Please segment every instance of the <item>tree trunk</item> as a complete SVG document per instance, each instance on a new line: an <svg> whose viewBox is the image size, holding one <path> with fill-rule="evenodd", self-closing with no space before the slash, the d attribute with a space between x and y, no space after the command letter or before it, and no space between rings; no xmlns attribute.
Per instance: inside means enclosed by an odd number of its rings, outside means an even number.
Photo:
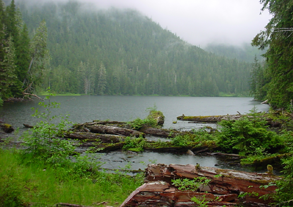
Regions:
<svg viewBox="0 0 293 207"><path fill-rule="evenodd" d="M102 142L105 143L114 143L123 142L125 137L123 136L108 134L101 134L89 132L72 132L74 133L69 133L65 135L65 138L68 138L81 140L85 140L89 142L97 141L97 140Z"/></svg>
<svg viewBox="0 0 293 207"><path fill-rule="evenodd" d="M135 130L129 129L113 126L101 125L97 124L88 127L90 131L91 132L95 133L110 134L122 135L127 136L140 137L140 136L144 137L144 134L141 132Z"/></svg>
<svg viewBox="0 0 293 207"><path fill-rule="evenodd" d="M233 170L221 169L210 167L204 167L192 165L170 165L158 164L156 165L149 165L146 171L145 184L134 191L124 202L120 207L133 206L157 206L158 204L166 206L195 206L195 203L191 201L191 197L195 197L199 200L203 200L207 201L207 206L235 206L245 203L251 206L269 206L268 203L272 201L271 199L265 200L258 197L272 193L276 190L276 186L270 186L267 188L262 188L261 186L276 182L280 177L265 173L251 173ZM206 186L202 185L195 191L185 190L187 191L181 191L172 184L172 180L177 179L189 179L191 180L198 177L205 177L211 181ZM239 194L247 194L241 198L239 198Z"/></svg>

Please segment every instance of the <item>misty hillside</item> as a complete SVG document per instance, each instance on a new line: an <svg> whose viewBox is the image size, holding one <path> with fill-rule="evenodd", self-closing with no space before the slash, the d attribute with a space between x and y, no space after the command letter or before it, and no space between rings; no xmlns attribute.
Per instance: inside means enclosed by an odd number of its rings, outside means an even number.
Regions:
<svg viewBox="0 0 293 207"><path fill-rule="evenodd" d="M234 59L233 58L247 62L254 62L255 58L255 56L258 60L262 60L263 59L262 54L266 53L265 52L260 50L256 47L251 46L250 44L246 43L241 46L237 46L220 44L209 44L204 48L206 51L211 52L217 55L226 57Z"/></svg>
<svg viewBox="0 0 293 207"><path fill-rule="evenodd" d="M130 10L118 10L113 8L108 10L101 10L73 1L66 3L43 3L43 5L34 4L29 0L24 1L18 0L17 4L20 8L24 21L32 33L43 18L48 26L48 46L51 57L51 64L45 75L44 88L50 86L53 91L60 93L66 92L117 95L115 94L132 95L136 94L147 95L157 94L164 95L218 96L220 92L232 94L246 94L249 90L249 75L251 64L214 55L183 41L177 36L136 11Z"/></svg>

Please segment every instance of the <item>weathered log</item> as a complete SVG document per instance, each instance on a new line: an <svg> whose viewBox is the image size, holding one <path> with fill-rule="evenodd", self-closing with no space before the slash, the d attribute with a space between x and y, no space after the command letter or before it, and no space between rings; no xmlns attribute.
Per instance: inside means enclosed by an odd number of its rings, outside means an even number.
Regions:
<svg viewBox="0 0 293 207"><path fill-rule="evenodd" d="M4 123L0 123L0 126L2 130L6 133L10 133L14 131L14 129L10 124Z"/></svg>
<svg viewBox="0 0 293 207"><path fill-rule="evenodd" d="M33 128L33 126L32 125L24 124L23 124L25 128Z"/></svg>
<svg viewBox="0 0 293 207"><path fill-rule="evenodd" d="M148 127L150 128L145 128L141 129L142 132L148 135L149 135L165 138L172 138L178 135L179 133L181 133L176 130L170 130L166 129L154 128Z"/></svg>
<svg viewBox="0 0 293 207"><path fill-rule="evenodd" d="M128 124L126 122L112 121L106 121L108 120L103 121L97 120L93 120L93 122L91 123L106 125L121 125Z"/></svg>
<svg viewBox="0 0 293 207"><path fill-rule="evenodd" d="M101 134L89 132L72 132L74 133L69 133L65 135L65 138L69 138L73 139L84 140L91 142L96 141L100 141L104 143L112 143L123 142L125 137L123 136L116 135L110 134Z"/></svg>
<svg viewBox="0 0 293 207"><path fill-rule="evenodd" d="M135 130L118 127L113 126L101 125L96 124L88 127L90 131L90 132L106 134L112 134L128 136L141 137L139 136L144 137L144 133L140 132Z"/></svg>
<svg viewBox="0 0 293 207"><path fill-rule="evenodd" d="M177 120L188 121L196 122L197 123L206 123L204 122L211 123L216 123L221 121L222 120L237 120L243 116L239 115L223 115L205 116L184 116L186 115L179 116L178 115Z"/></svg>
<svg viewBox="0 0 293 207"><path fill-rule="evenodd" d="M149 165L146 171L145 184L132 193L124 202L121 206L154 206L158 203L165 206L192 206L196 205L189 199L196 196L199 200L205 198L208 206L235 206L241 203L250 203L251 206L255 206L259 205L266 206L272 200L264 200L258 197L272 193L276 190L276 186L271 186L267 188L261 188L261 186L266 185L272 182L276 182L280 177L264 173L251 173L233 170L220 169L209 167L203 167L192 165L171 165L167 166L163 164L156 165ZM203 192L185 191L180 191L173 185L171 180L180 178L183 179L193 179L198 177L205 177L210 180L207 186L202 186L197 190ZM238 199L239 193L245 193L247 194L243 199Z"/></svg>

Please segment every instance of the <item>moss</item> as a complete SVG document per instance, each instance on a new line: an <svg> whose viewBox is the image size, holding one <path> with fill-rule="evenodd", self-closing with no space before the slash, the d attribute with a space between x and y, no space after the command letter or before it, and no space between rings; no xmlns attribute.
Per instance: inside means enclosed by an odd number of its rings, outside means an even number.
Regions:
<svg viewBox="0 0 293 207"><path fill-rule="evenodd" d="M142 152L143 150L143 148L130 148L128 149L127 150L127 151L138 152Z"/></svg>
<svg viewBox="0 0 293 207"><path fill-rule="evenodd" d="M14 130L12 126L12 125L5 123L0 125L2 126L1 127L4 132L9 133L13 132Z"/></svg>

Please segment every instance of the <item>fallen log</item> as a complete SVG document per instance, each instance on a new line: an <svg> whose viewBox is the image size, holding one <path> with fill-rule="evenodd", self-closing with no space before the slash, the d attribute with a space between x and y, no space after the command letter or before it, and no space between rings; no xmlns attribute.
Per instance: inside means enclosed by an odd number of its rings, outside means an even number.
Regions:
<svg viewBox="0 0 293 207"><path fill-rule="evenodd" d="M142 132L148 135L149 135L165 138L173 138L179 134L179 133L181 133L176 130L170 130L166 129L154 128L148 127L150 128L145 128L141 129Z"/></svg>
<svg viewBox="0 0 293 207"><path fill-rule="evenodd" d="M118 127L112 126L102 125L96 124L88 127L90 131L91 132L95 133L110 134L122 135L127 136L140 137L144 137L144 133L140 132L135 130Z"/></svg>
<svg viewBox="0 0 293 207"><path fill-rule="evenodd" d="M186 116L183 114L182 116L178 116L177 119L177 120L186 121L191 121L197 123L206 123L204 122L211 123L216 123L221 121L222 120L237 120L241 118L242 116L240 114L236 115L223 115L205 116Z"/></svg>
<svg viewBox="0 0 293 207"><path fill-rule="evenodd" d="M81 140L91 142L96 141L100 141L104 143L114 143L123 142L125 138L124 136L115 135L111 134L101 134L89 132L75 132L71 133L67 133L65 136L65 138L68 138Z"/></svg>
<svg viewBox="0 0 293 207"><path fill-rule="evenodd" d="M159 164L155 165L149 165L146 171L145 184L140 187L129 196L120 207L133 206L157 206L155 204L167 206L195 206L195 203L191 201L191 197L195 197L199 200L205 199L207 206L234 206L245 203L248 203L252 206L268 206L268 203L272 201L271 199L263 200L260 196L271 194L276 190L276 186L269 186L267 189L260 187L278 181L280 177L265 173L251 173L233 170L221 169L210 167L203 167L196 165L170 165ZM204 177L210 180L206 186L201 185L196 191L181 191L173 185L172 180L177 179L188 179L192 180L199 177ZM241 200L238 196L244 193L245 196Z"/></svg>
<svg viewBox="0 0 293 207"><path fill-rule="evenodd" d="M23 124L25 128L33 128L33 126L28 124Z"/></svg>

